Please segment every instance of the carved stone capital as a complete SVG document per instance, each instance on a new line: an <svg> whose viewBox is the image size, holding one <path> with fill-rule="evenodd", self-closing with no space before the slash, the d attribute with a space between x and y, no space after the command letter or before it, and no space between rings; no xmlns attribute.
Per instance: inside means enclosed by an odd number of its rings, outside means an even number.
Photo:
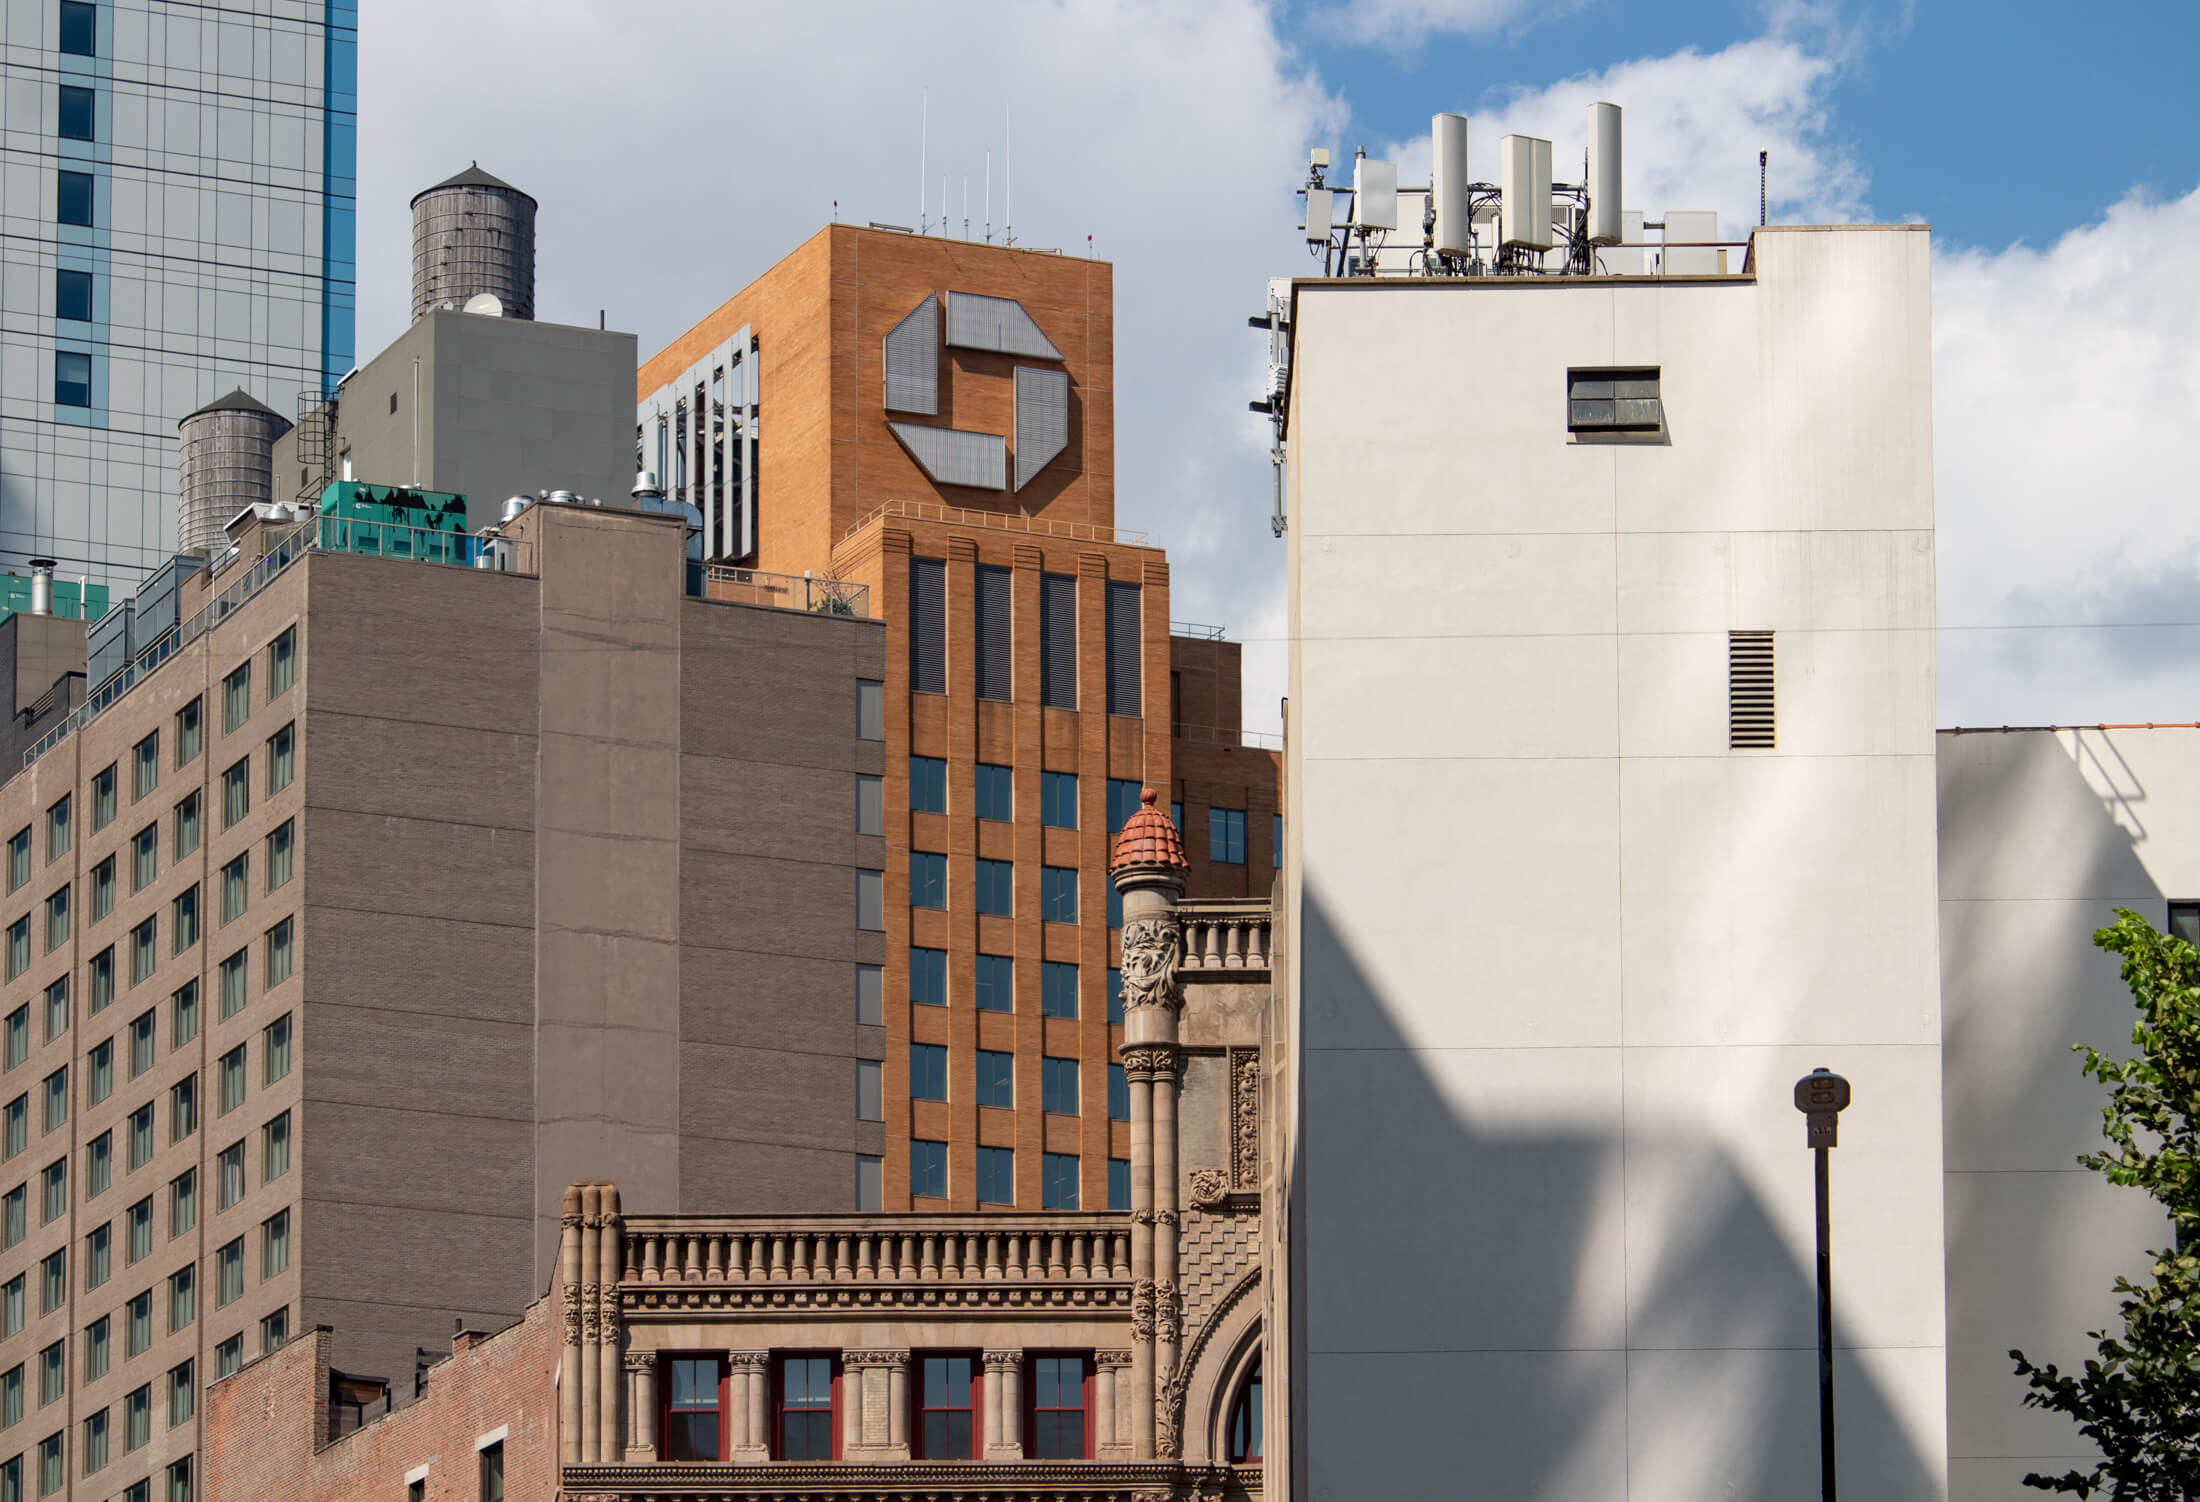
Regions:
<svg viewBox="0 0 2200 1502"><path fill-rule="evenodd" d="M573 1230L578 1229L582 1226L583 1218L579 1212L569 1212L561 1215L560 1222L561 1230Z"/></svg>
<svg viewBox="0 0 2200 1502"><path fill-rule="evenodd" d="M1189 1200L1192 1207L1198 1209L1214 1208L1224 1202L1230 1190L1229 1174L1220 1169L1197 1169L1189 1174Z"/></svg>
<svg viewBox="0 0 2200 1502"><path fill-rule="evenodd" d="M911 1351L904 1350L847 1350L842 1353L843 1367L850 1369L881 1368L907 1368L911 1359Z"/></svg>
<svg viewBox="0 0 2200 1502"><path fill-rule="evenodd" d="M1183 946L1177 923L1172 919L1145 919L1126 925L1121 934L1121 989L1125 1013L1147 1006L1161 1006L1172 1012L1181 1011L1182 999L1177 977Z"/></svg>
<svg viewBox="0 0 2200 1502"><path fill-rule="evenodd" d="M1122 1059L1127 1081L1154 1081L1165 1077L1173 1080L1178 1067L1178 1055L1174 1047L1146 1045L1122 1050Z"/></svg>
<svg viewBox="0 0 2200 1502"><path fill-rule="evenodd" d="M1094 1361L1097 1368L1125 1368L1131 1366L1134 1358L1131 1350L1120 1349L1102 1349L1094 1351Z"/></svg>
<svg viewBox="0 0 2200 1502"><path fill-rule="evenodd" d="M600 1340L602 1309L600 1284L589 1283L582 1286L580 1300L581 1335L583 1344L599 1344Z"/></svg>
<svg viewBox="0 0 2200 1502"><path fill-rule="evenodd" d="M1154 1287L1154 1316L1158 1333L1164 1338L1174 1338L1181 1322L1181 1307L1179 1289L1172 1280L1159 1280Z"/></svg>
<svg viewBox="0 0 2200 1502"><path fill-rule="evenodd" d="M729 1371L747 1371L762 1372L768 1370L769 1360L769 1351L741 1351L735 1350L727 1353Z"/></svg>
<svg viewBox="0 0 2200 1502"><path fill-rule="evenodd" d="M624 1369L630 1373L644 1373L653 1372L656 1366L657 1359L655 1351L630 1351L623 1356Z"/></svg>
<svg viewBox="0 0 2200 1502"><path fill-rule="evenodd" d="M1171 1209L1162 1209L1154 1212L1154 1220L1157 1225L1165 1225L1171 1227L1179 1226L1179 1213Z"/></svg>
<svg viewBox="0 0 2200 1502"><path fill-rule="evenodd" d="M563 1344L576 1347L582 1340L582 1289L577 1284L565 1284L561 1290L561 1299L563 1334Z"/></svg>
<svg viewBox="0 0 2200 1502"><path fill-rule="evenodd" d="M1023 1354L1021 1350L987 1350L982 1353L983 1365L988 1372L999 1372L1018 1368L1022 1362Z"/></svg>
<svg viewBox="0 0 2200 1502"><path fill-rule="evenodd" d="M1132 1213L1132 1220L1135 1225L1149 1226L1155 1223L1155 1212L1151 1210L1140 1210Z"/></svg>
<svg viewBox="0 0 2200 1502"><path fill-rule="evenodd" d="M1151 1344L1155 1338L1155 1282L1148 1277L1136 1281L1133 1291L1132 1328L1134 1344Z"/></svg>

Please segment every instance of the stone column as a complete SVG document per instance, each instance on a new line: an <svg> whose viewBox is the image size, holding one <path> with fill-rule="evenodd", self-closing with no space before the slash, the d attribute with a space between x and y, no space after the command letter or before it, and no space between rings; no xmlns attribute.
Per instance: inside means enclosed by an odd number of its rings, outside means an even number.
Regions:
<svg viewBox="0 0 2200 1502"><path fill-rule="evenodd" d="M983 1353L985 1391L988 1425L987 1441L982 1458L989 1460L1021 1460L1024 1456L1022 1439L1021 1370L1023 1353L1019 1350L988 1350Z"/></svg>
<svg viewBox="0 0 2200 1502"><path fill-rule="evenodd" d="M1119 1452L1126 1447L1129 1387L1127 1374L1133 1359L1132 1351L1125 1349L1095 1351L1095 1433L1097 1450Z"/></svg>
<svg viewBox="0 0 2200 1502"><path fill-rule="evenodd" d="M843 1352L843 1458L853 1461L908 1460L909 1454L906 1414L907 1375L911 1357L907 1350L868 1350Z"/></svg>
<svg viewBox="0 0 2200 1502"><path fill-rule="evenodd" d="M768 1351L735 1351L728 1352L732 1441L728 1451L730 1460L752 1463L769 1459L768 1399L769 1359Z"/></svg>
<svg viewBox="0 0 2200 1502"><path fill-rule="evenodd" d="M629 1416L625 1457L628 1462L653 1462L656 1458L657 1411L656 1382L657 1361L653 1352L628 1351L624 1359L630 1393L627 1411Z"/></svg>
<svg viewBox="0 0 2200 1502"><path fill-rule="evenodd" d="M601 1404L597 1389L601 1376L600 1239L601 1213L601 1190L591 1183L581 1188L582 1214L580 1236L581 1346L576 1374L580 1409L580 1462L594 1465L602 1460Z"/></svg>
<svg viewBox="0 0 2200 1502"><path fill-rule="evenodd" d="M851 1458L864 1446L864 1389L867 1378L868 1352L844 1352L842 1357L843 1373L840 1398L843 1429L841 1448L843 1457Z"/></svg>
<svg viewBox="0 0 2200 1502"><path fill-rule="evenodd" d="M903 1352L888 1369L888 1443L898 1459L907 1460L912 1452L908 1426L910 1410L910 1393L909 1388L911 1361L909 1353Z"/></svg>
<svg viewBox="0 0 2200 1502"><path fill-rule="evenodd" d="M559 1292L562 1321L562 1347L558 1388L559 1458L561 1465L578 1464L581 1458L581 1421L580 1382L582 1325L581 1220L582 1191L578 1185L570 1185L564 1194L558 1267Z"/></svg>
<svg viewBox="0 0 2200 1502"><path fill-rule="evenodd" d="M597 1400L602 1407L598 1422L600 1462L617 1464L622 1457L624 1379L623 1374L623 1314L619 1290L624 1268L624 1234L619 1192L612 1184L601 1185L598 1238L599 1333Z"/></svg>
<svg viewBox="0 0 2200 1502"><path fill-rule="evenodd" d="M1153 1086L1155 1206L1154 1211L1154 1297L1156 1413L1156 1455L1173 1459L1181 1452L1171 1417L1176 1396L1171 1387L1178 1375L1181 1330L1178 1258L1179 1224L1177 1153L1177 1102L1179 1059L1174 1051L1156 1051Z"/></svg>
<svg viewBox="0 0 2200 1502"><path fill-rule="evenodd" d="M1130 1101L1131 1172L1131 1271L1134 1293L1134 1355L1131 1379L1131 1397L1135 1412L1151 1412L1155 1375L1152 1317L1154 1266L1154 1201L1152 1135L1152 1076L1145 1051L1124 1051L1123 1056ZM1133 1456L1144 1460L1152 1457L1150 1426L1141 1426L1142 1433L1133 1435Z"/></svg>

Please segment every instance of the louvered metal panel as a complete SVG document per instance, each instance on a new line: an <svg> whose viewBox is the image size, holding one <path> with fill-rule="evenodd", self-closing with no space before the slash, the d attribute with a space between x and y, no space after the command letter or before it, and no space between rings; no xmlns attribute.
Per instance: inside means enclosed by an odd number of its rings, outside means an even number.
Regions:
<svg viewBox="0 0 2200 1502"><path fill-rule="evenodd" d="M727 341L638 403L637 414L641 452L656 470L671 499L696 507L703 517L702 553L711 562L734 562L756 553L758 412L761 394L757 351L750 326L742 326Z"/></svg>
<svg viewBox="0 0 2200 1502"><path fill-rule="evenodd" d="M1021 306L1011 299L951 291L945 293L947 305L946 343L952 346L1060 361L1063 356Z"/></svg>
<svg viewBox="0 0 2200 1502"><path fill-rule="evenodd" d="M1770 631L1733 631L1729 633L1729 744L1735 749L1768 749L1776 746L1776 686L1774 633Z"/></svg>
<svg viewBox="0 0 2200 1502"><path fill-rule="evenodd" d="M1140 656L1140 585L1128 582L1108 581L1105 608L1107 713L1136 716L1142 714Z"/></svg>
<svg viewBox="0 0 2200 1502"><path fill-rule="evenodd" d="M978 698L1007 701L1012 697L1011 570L982 564L976 571L975 631L976 659L976 691Z"/></svg>
<svg viewBox="0 0 2200 1502"><path fill-rule="evenodd" d="M911 687L916 692L946 693L945 561L918 557L911 560L910 614Z"/></svg>
<svg viewBox="0 0 2200 1502"><path fill-rule="evenodd" d="M889 422L889 428L931 480L938 484L998 490L1007 489L1006 441L1001 435L970 432L915 424Z"/></svg>
<svg viewBox="0 0 2200 1502"><path fill-rule="evenodd" d="M1041 699L1044 706L1071 709L1077 708L1076 669L1076 580L1074 576L1047 574L1041 577Z"/></svg>
<svg viewBox="0 0 2200 1502"><path fill-rule="evenodd" d="M939 313L937 296L928 296L883 338L884 406L889 410L937 415L939 387Z"/></svg>
<svg viewBox="0 0 2200 1502"><path fill-rule="evenodd" d="M1019 491L1067 447L1069 378L1066 371L1019 366L1015 371L1016 487Z"/></svg>

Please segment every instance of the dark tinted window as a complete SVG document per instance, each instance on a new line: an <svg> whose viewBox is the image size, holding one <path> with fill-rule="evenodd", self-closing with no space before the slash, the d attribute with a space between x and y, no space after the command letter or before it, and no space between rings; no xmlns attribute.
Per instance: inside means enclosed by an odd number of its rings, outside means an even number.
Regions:
<svg viewBox="0 0 2200 1502"><path fill-rule="evenodd" d="M92 273L64 268L56 271L55 315L57 319L89 322L92 317Z"/></svg>
<svg viewBox="0 0 2200 1502"><path fill-rule="evenodd" d="M96 7L87 0L61 0L59 11L59 49L64 55L96 56Z"/></svg>
<svg viewBox="0 0 2200 1502"><path fill-rule="evenodd" d="M63 139L89 141L94 140L94 94L92 89L80 86L62 85L59 89L59 134Z"/></svg>
<svg viewBox="0 0 2200 1502"><path fill-rule="evenodd" d="M92 175L63 169L57 175L57 221L64 225L91 227L94 222L94 196Z"/></svg>
<svg viewBox="0 0 2200 1502"><path fill-rule="evenodd" d="M91 360L89 354L58 350L55 355L54 400L57 405L89 408L91 404Z"/></svg>

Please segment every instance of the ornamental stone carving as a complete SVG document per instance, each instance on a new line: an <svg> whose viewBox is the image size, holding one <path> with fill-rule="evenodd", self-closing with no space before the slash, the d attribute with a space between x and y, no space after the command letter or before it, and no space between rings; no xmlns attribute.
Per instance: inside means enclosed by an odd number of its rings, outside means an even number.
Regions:
<svg viewBox="0 0 2200 1502"><path fill-rule="evenodd" d="M1172 1334L1178 1329L1181 1317L1181 1307L1177 1285L1171 1280L1159 1280L1154 1287L1154 1316L1158 1329L1166 1334Z"/></svg>
<svg viewBox="0 0 2200 1502"><path fill-rule="evenodd" d="M1151 1344L1155 1337L1155 1284L1153 1279L1138 1279L1133 1290L1132 1327L1134 1343Z"/></svg>
<svg viewBox="0 0 2200 1502"><path fill-rule="evenodd" d="M1176 1049L1165 1046L1142 1046L1122 1050L1121 1055L1127 1080L1154 1080L1165 1076L1173 1078L1178 1065Z"/></svg>
<svg viewBox="0 0 2200 1502"><path fill-rule="evenodd" d="M907 1367L912 1356L908 1350L849 1350L842 1353L843 1367L854 1369Z"/></svg>
<svg viewBox="0 0 2200 1502"><path fill-rule="evenodd" d="M1210 1209L1220 1205L1226 1200L1230 1190L1230 1176L1220 1169L1196 1169L1189 1174L1189 1202L1194 1209Z"/></svg>
<svg viewBox="0 0 2200 1502"><path fill-rule="evenodd" d="M987 1350L982 1353L983 1366L989 1373L1000 1373L1021 1367L1022 1352L1015 1350Z"/></svg>
<svg viewBox="0 0 2200 1502"><path fill-rule="evenodd" d="M563 1341L567 1346L577 1345L581 1342L582 1326L582 1290L578 1285L569 1283L563 1286L561 1302L562 1306Z"/></svg>
<svg viewBox="0 0 2200 1502"><path fill-rule="evenodd" d="M1257 1191L1260 1187L1260 1160L1259 1094L1261 1075L1260 1055L1258 1049L1231 1049L1230 1054L1231 1137L1230 1160L1231 1187L1243 1191Z"/></svg>
<svg viewBox="0 0 2200 1502"><path fill-rule="evenodd" d="M1176 1459L1181 1457L1181 1425L1186 1386L1185 1372L1181 1368L1154 1394L1156 1427L1155 1446L1157 1458Z"/></svg>
<svg viewBox="0 0 2200 1502"><path fill-rule="evenodd" d="M581 1326L584 1343L595 1344L600 1338L602 1308L600 1286L594 1282L583 1286L580 1292L580 1308Z"/></svg>
<svg viewBox="0 0 2200 1502"><path fill-rule="evenodd" d="M1174 919L1135 921L1124 928L1121 937L1121 978L1123 1005L1126 1013L1144 1006L1159 1005L1178 1012L1183 1002L1177 978L1183 943Z"/></svg>
<svg viewBox="0 0 2200 1502"><path fill-rule="evenodd" d="M623 1357L624 1368L628 1373L638 1374L654 1372L657 1358L654 1352L647 1351L643 1352L629 1351Z"/></svg>
<svg viewBox="0 0 2200 1502"><path fill-rule="evenodd" d="M767 1370L769 1363L769 1353L765 1351L728 1351L727 1356L729 1370L761 1372Z"/></svg>

